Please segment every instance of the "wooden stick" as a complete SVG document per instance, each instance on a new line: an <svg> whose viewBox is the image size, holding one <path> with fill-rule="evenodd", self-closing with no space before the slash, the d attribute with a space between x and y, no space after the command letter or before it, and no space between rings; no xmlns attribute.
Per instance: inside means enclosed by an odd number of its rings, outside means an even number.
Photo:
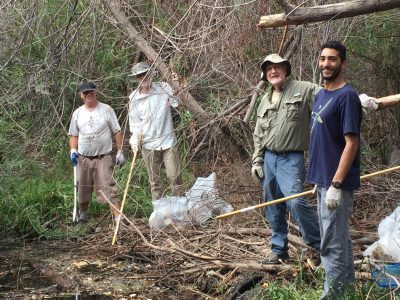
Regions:
<svg viewBox="0 0 400 300"><path fill-rule="evenodd" d="M217 216L215 219L220 219L228 217L248 211L253 210L258 208L262 208L268 206L281 203L290 200L311 195L315 193L315 187L314 189L293 195L260 204L253 206L234 211ZM365 175L361 176L360 179L362 180L370 178L376 176L392 172L400 169L400 165L395 167L391 168Z"/></svg>
<svg viewBox="0 0 400 300"><path fill-rule="evenodd" d="M120 213L119 217L116 222L116 225L112 241L112 245L114 245L115 244L119 228L121 217L123 210L124 205L127 195L131 178L132 173L135 162L136 161L137 151L136 152L135 150L134 155L131 165L130 170L127 181L126 186L124 192L123 199L121 204Z"/></svg>

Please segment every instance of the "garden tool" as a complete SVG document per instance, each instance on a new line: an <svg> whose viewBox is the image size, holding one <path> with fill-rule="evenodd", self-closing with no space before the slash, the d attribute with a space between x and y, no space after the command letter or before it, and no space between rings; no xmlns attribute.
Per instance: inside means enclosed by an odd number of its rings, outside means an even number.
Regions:
<svg viewBox="0 0 400 300"><path fill-rule="evenodd" d="M123 198L120 209L120 216L122 215L123 211L124 204L126 199L130 182L133 169L138 151L134 151L134 156L131 165L130 170L127 181L126 186L124 192ZM121 219L121 217L120 217L116 219L116 225L112 241L112 245L114 245L115 244L118 232Z"/></svg>
<svg viewBox="0 0 400 300"><path fill-rule="evenodd" d="M314 189L286 197L267 202L253 206L234 211L217 216L215 219L220 219L238 214L259 208L261 208L272 205L277 204L291 200L296 198L303 197L311 195L315 193L316 188L314 186ZM396 171L400 169L400 165L395 167L379 171L369 174L361 176L360 179L362 180L376 176Z"/></svg>
<svg viewBox="0 0 400 300"><path fill-rule="evenodd" d="M77 174L77 167L75 164L74 169L74 199L73 216L73 222L75 222L75 223L79 220L77 219L78 209L78 191Z"/></svg>

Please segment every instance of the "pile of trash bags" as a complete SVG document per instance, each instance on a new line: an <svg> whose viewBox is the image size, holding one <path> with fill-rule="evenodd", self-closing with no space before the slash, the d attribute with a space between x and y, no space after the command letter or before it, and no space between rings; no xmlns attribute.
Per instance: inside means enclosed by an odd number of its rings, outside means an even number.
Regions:
<svg viewBox="0 0 400 300"><path fill-rule="evenodd" d="M197 226L207 226L208 222L218 215L233 211L233 207L219 196L216 184L216 174L213 173L207 177L199 177L191 189L187 192L186 192L184 197L167 197L153 201L153 212L149 219L149 225L152 231L158 232L170 225L180 228L192 225Z"/></svg>
<svg viewBox="0 0 400 300"><path fill-rule="evenodd" d="M400 262L400 205L392 213L392 214L383 219L379 225L378 232L379 240L374 243L370 246L364 251L363 255L374 259L375 260L389 262Z"/></svg>
<svg viewBox="0 0 400 300"><path fill-rule="evenodd" d="M372 281L373 280L379 287L395 289L400 287L400 206L394 210L392 214L383 219L379 225L378 230L379 240L374 243L364 251L363 255L370 259Z"/></svg>

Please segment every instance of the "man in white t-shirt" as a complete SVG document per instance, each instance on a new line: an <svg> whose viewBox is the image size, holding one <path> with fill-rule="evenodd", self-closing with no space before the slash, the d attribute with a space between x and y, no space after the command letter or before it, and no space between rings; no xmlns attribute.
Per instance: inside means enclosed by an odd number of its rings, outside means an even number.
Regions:
<svg viewBox="0 0 400 300"><path fill-rule="evenodd" d="M87 212L93 190L95 189L97 198L100 203L106 203L105 195L116 208L120 209L120 201L117 187L113 175L113 169L114 165L111 154L112 150L112 138L114 137L118 152L116 156L116 164L121 166L126 162L122 150L122 136L117 118L115 112L109 105L97 101L96 88L95 83L89 82L83 83L79 86L79 95L85 104L75 110L72 116L68 134L71 151L71 160L74 166L77 166L78 191L79 199L79 222L85 222L88 216ZM117 211L112 208L114 219L118 219L119 215Z"/></svg>
<svg viewBox="0 0 400 300"><path fill-rule="evenodd" d="M176 97L172 88L167 82L152 82L152 76L149 65L143 62L133 65L131 76L134 76L139 83L139 87L130 94L129 99L129 119L131 135L130 142L133 151L136 152L141 148L143 157L147 168L153 201L162 197L164 193L161 182L160 174L162 162L164 164L167 175L171 182L172 195L177 197L180 193L182 182L180 171L180 162L176 137L172 119L171 107L178 108L178 97Z"/></svg>

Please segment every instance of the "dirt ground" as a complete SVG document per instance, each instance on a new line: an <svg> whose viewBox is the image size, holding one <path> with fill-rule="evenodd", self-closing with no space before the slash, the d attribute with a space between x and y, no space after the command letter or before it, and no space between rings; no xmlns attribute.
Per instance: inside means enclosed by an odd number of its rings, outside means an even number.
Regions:
<svg viewBox="0 0 400 300"><path fill-rule="evenodd" d="M313 277L313 271L307 260L311 254L307 246L303 243L297 226L290 221L290 247L289 252L295 263L270 267L259 263L260 259L268 254L270 230L260 210L250 212L221 221L214 220L205 228L192 227L181 229L171 228L157 235L151 234L147 219L132 219L132 224L125 220L121 226L117 244L111 247L113 229L108 218L100 218L82 226L89 226L88 234L84 237L59 240L29 240L13 239L3 240L0 247L0 299L241 299L233 296L238 289L243 278L257 277L258 283L264 276L276 276L290 281L296 273L293 268L302 268ZM376 239L376 229L381 219L392 211L399 203L396 190L388 188L396 186L396 178L383 180L380 178L363 183L362 189L356 193L354 211L351 226L354 245L355 259L361 259L363 250ZM233 172L242 173L242 166L228 172L219 171L217 177L220 195L237 209L256 204L260 201L261 188L246 176L228 176ZM315 206L315 199L310 199L311 203Z"/></svg>

